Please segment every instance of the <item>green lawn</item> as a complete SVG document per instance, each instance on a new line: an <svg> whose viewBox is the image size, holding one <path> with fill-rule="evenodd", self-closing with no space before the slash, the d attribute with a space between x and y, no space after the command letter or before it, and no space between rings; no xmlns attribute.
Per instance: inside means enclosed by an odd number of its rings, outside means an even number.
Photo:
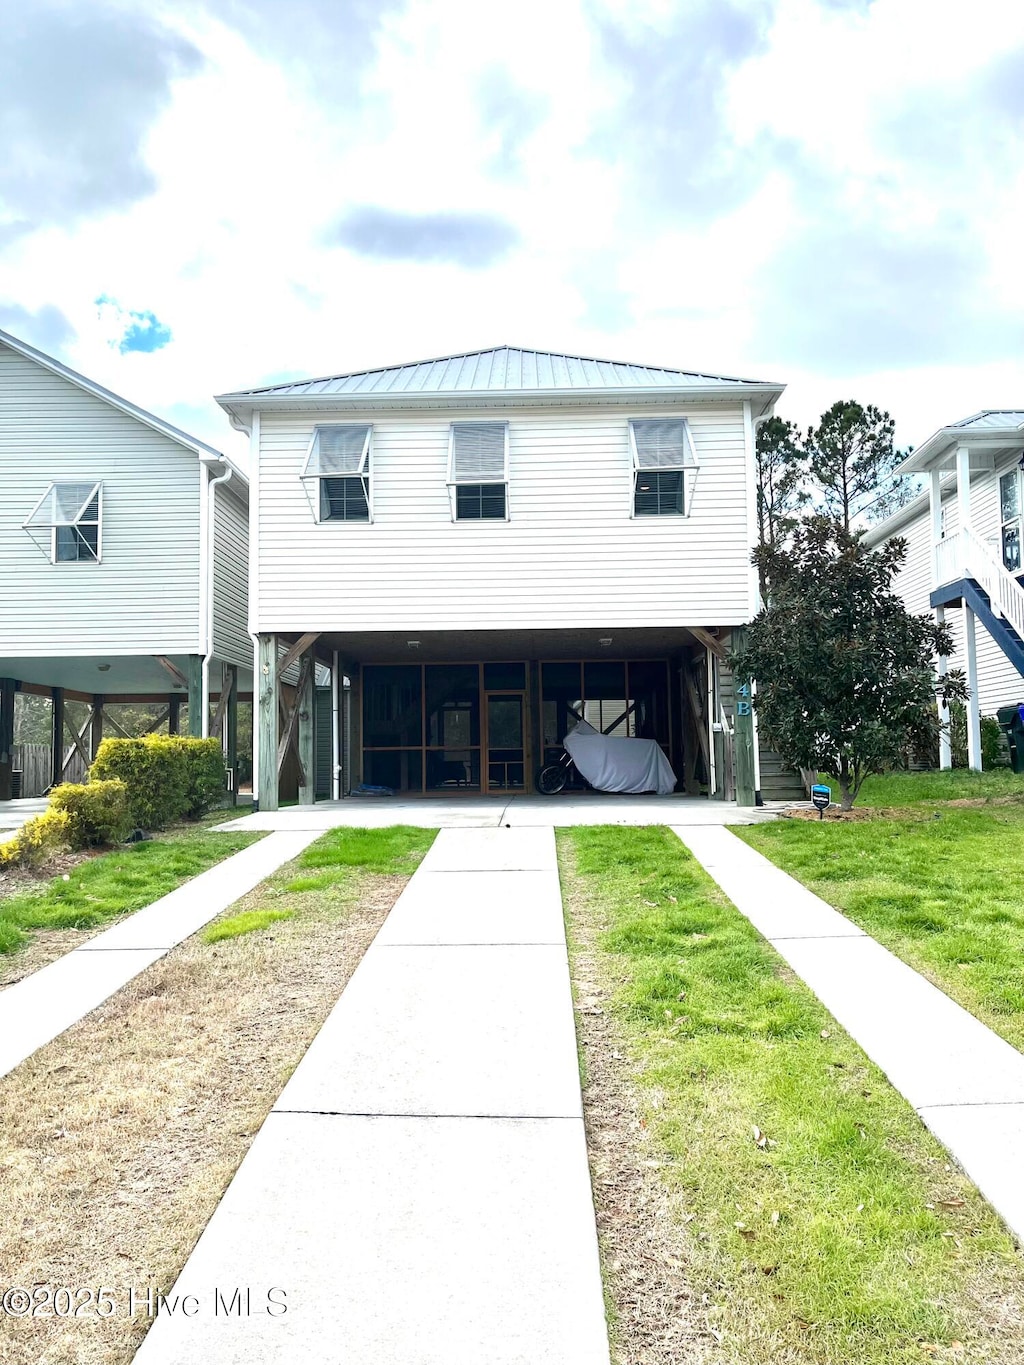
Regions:
<svg viewBox="0 0 1024 1365"><path fill-rule="evenodd" d="M256 903L241 913L231 909L204 930L204 940L211 944L267 928L284 919L298 918L301 925L302 915L334 916L346 913L354 898L368 894L368 874L387 878L412 876L436 836L437 830L400 826L369 830L340 828L325 833L291 863L281 869L260 887Z"/></svg>
<svg viewBox="0 0 1024 1365"><path fill-rule="evenodd" d="M695 1295L706 1295L730 1365L784 1361L791 1365L897 1365L937 1357L983 1359L977 1351L1009 1344L998 1316L1024 1292L1021 1262L997 1217L892 1087L667 830L599 827L560 832L559 842L571 942L578 941L584 912L604 928L593 930L610 979L619 982L612 1014L637 1065L647 1124L665 1154L661 1175L679 1195L688 1220L679 1226L680 1254L689 1264ZM862 827L823 827L826 835L859 835ZM794 826L794 833L820 837L818 826Z"/></svg>
<svg viewBox="0 0 1024 1365"><path fill-rule="evenodd" d="M118 916L142 908L233 853L254 843L259 833L214 833L200 826L185 826L157 835L153 839L102 854L78 864L67 874L0 900L0 953L11 953L25 944L32 930L81 929L94 927Z"/></svg>
<svg viewBox="0 0 1024 1365"><path fill-rule="evenodd" d="M294 889L316 889L308 883L337 879L340 868L359 867L368 871L388 875L413 873L436 836L436 830L397 825L378 829L339 828L326 833L306 850L297 861L301 868L326 869L320 876L300 877Z"/></svg>
<svg viewBox="0 0 1024 1365"><path fill-rule="evenodd" d="M1015 796L1024 799L1024 774L1015 774L1004 768L981 773L965 769L917 772L896 772L880 775L871 775L865 779L855 804L862 807L885 808L899 808L922 803L943 802L959 799L989 799ZM838 782L824 774L820 779L833 787L834 798L838 800Z"/></svg>
<svg viewBox="0 0 1024 1365"><path fill-rule="evenodd" d="M948 806L913 810L864 822L826 822L782 821L733 831L837 908L1018 1048L1024 1049L1024 803L971 808Z"/></svg>

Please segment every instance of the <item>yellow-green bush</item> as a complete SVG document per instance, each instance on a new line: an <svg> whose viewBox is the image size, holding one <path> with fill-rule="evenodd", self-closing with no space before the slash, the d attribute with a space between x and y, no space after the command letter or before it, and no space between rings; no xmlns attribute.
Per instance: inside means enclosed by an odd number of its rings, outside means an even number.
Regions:
<svg viewBox="0 0 1024 1365"><path fill-rule="evenodd" d="M132 817L125 783L119 779L92 780L85 784L66 784L53 788L50 793L50 806L67 813L70 818L70 839L75 850L99 845L113 845L124 843L133 829Z"/></svg>
<svg viewBox="0 0 1024 1365"><path fill-rule="evenodd" d="M105 739L90 770L90 781L118 779L125 784L132 823L144 829L158 829L183 818L197 818L213 807L225 789L225 772L219 741L173 736L147 736L141 739Z"/></svg>
<svg viewBox="0 0 1024 1365"><path fill-rule="evenodd" d="M221 744L218 739L203 739L183 737L171 737L171 741L179 748L183 755L186 777L187 803L185 814L189 819L197 819L216 807L224 795L226 788L226 772Z"/></svg>
<svg viewBox="0 0 1024 1365"><path fill-rule="evenodd" d="M11 839L0 845L0 867L16 865L30 867L41 866L57 854L68 850L71 846L72 838L71 833L72 821L68 811L51 808L28 821Z"/></svg>

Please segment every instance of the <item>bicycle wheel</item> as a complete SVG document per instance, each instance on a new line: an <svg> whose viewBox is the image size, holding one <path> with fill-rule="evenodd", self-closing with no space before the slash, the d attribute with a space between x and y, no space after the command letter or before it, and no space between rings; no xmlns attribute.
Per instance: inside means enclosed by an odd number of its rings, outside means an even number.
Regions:
<svg viewBox="0 0 1024 1365"><path fill-rule="evenodd" d="M568 778L568 771L563 764L556 763L546 765L538 770L535 779L536 788L538 793L546 796L558 794L565 788Z"/></svg>

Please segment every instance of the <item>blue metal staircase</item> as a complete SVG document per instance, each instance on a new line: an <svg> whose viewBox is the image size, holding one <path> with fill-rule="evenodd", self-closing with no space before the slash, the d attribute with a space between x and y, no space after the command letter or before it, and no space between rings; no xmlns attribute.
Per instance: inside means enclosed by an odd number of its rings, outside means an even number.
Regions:
<svg viewBox="0 0 1024 1365"><path fill-rule="evenodd" d="M989 595L974 578L964 578L933 591L930 596L930 606L960 606L964 603L970 607L1017 671L1024 677L1024 640L1007 620L993 610Z"/></svg>

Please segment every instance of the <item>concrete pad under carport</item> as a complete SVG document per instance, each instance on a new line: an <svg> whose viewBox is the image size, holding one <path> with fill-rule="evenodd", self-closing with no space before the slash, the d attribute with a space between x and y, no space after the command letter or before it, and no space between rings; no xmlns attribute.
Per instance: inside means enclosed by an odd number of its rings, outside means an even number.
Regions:
<svg viewBox="0 0 1024 1365"><path fill-rule="evenodd" d="M0 802L0 843L9 838L29 820L42 813L48 808L48 798L38 797L36 798L18 798Z"/></svg>
<svg viewBox="0 0 1024 1365"><path fill-rule="evenodd" d="M549 798L527 795L504 797L465 795L444 798L424 797L369 798L355 797L303 807L286 807L276 811L259 811L227 822L218 829L307 830L324 831L340 827L377 828L403 824L427 828L556 828L601 824L632 826L752 824L775 818L782 806L770 803L760 808L738 807L733 803L683 795L620 795L592 792L565 794Z"/></svg>

